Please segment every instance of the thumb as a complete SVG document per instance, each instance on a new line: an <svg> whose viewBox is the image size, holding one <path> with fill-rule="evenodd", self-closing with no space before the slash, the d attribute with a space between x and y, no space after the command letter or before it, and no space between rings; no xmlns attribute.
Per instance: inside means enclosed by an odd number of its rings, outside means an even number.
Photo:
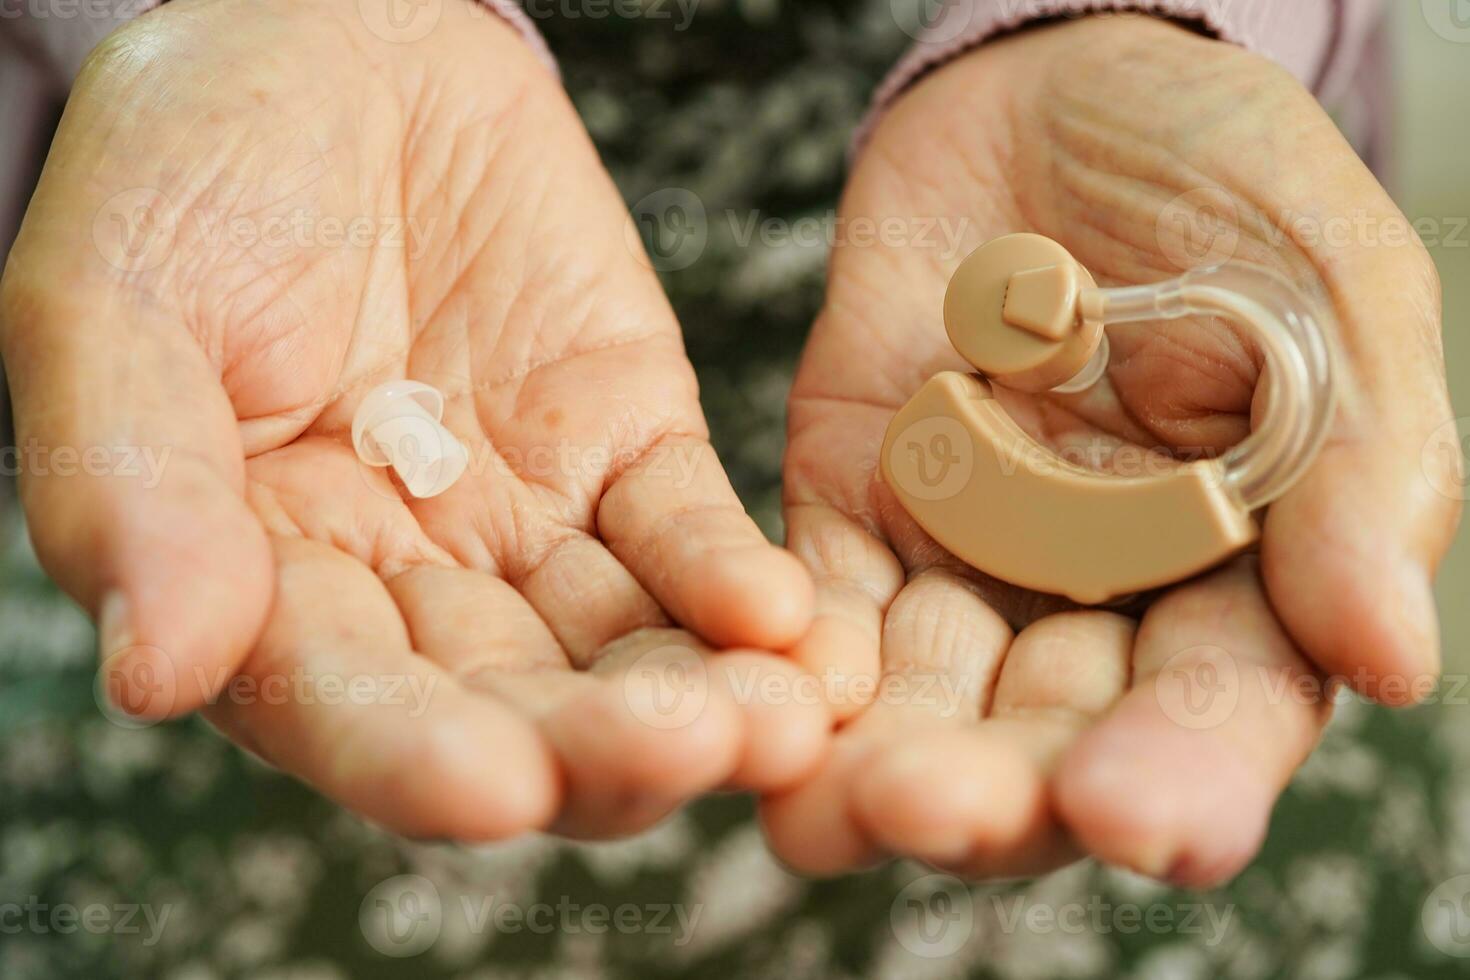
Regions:
<svg viewBox="0 0 1470 980"><path fill-rule="evenodd" d="M1267 514L1262 547L1263 572L1272 601L1293 636L1325 671L1340 676L1361 693L1387 704L1408 704L1428 695L1440 666L1438 618L1431 582L1453 539L1465 494L1440 345L1440 287L1431 259L1418 247L1347 250L1332 263L1329 284L1337 296L1347 362L1336 429L1315 465ZM1447 446L1436 443L1436 435L1449 435Z"/></svg>
<svg viewBox="0 0 1470 980"><path fill-rule="evenodd" d="M103 690L115 705L130 714L154 720L198 708L232 676L261 630L272 592L273 573L265 530L243 500L244 462L235 416L217 373L180 318L115 276L90 289L78 287L75 258L52 239L61 222L46 223L34 207L0 284L0 347L12 392L21 498L39 561L60 586L98 618Z"/></svg>

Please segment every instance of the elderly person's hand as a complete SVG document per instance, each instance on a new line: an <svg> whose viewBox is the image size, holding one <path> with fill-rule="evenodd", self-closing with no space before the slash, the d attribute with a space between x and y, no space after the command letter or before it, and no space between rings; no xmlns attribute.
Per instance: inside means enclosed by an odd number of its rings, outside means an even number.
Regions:
<svg viewBox="0 0 1470 980"><path fill-rule="evenodd" d="M926 77L890 109L859 158L842 204L845 218L967 221L963 249L945 250L939 237L836 249L827 297L794 386L785 481L789 544L817 577L817 621L796 655L812 669L848 681L846 711L865 699L853 678L878 677L876 702L839 732L831 759L811 782L767 802L764 815L775 850L796 867L830 874L894 853L974 876L1035 873L1086 853L1153 875L1202 886L1236 873L1259 847L1275 799L1316 741L1328 714L1325 674L1389 703L1423 696L1439 665L1432 577L1457 521L1452 455L1423 457L1431 434L1450 419L1440 347L1440 298L1435 269L1399 212L1308 92L1270 62L1160 20L1132 17L1087 19L1036 29L987 45ZM1030 230L1058 239L1105 285L1159 282L1200 261L1233 258L1271 265L1327 296L1339 320L1344 396L1329 443L1305 478L1267 513L1260 553L1162 592L1137 622L1115 611L1082 610L983 576L940 549L901 508L878 474L878 454L888 420L933 373L968 368L948 344L940 310L949 276L967 251L996 236ZM1259 406L1260 353L1218 323L1200 321L1112 328L1110 378L1082 395L1030 398L1001 393L1020 424L1049 443L1219 451L1244 437Z"/></svg>
<svg viewBox="0 0 1470 980"><path fill-rule="evenodd" d="M91 467L31 466L21 485L30 528L44 567L100 620L105 688L127 709L150 719L200 707L234 739L346 805L407 834L482 839L543 827L602 837L643 828L692 795L721 786L771 790L801 777L821 758L829 720L820 704L736 696L772 673L790 680L796 668L768 652L712 653L711 648L790 646L809 626L813 586L800 562L767 543L743 510L712 450L677 324L615 190L559 84L512 28L469 0L446 0L426 37L366 21L352 0L177 0L118 31L93 55L75 87L4 278L3 353L14 395L18 444L81 453ZM358 463L348 434L356 405L378 382L405 376L426 381L447 395L446 425L470 450L470 470L441 497L413 500L391 476ZM693 709L674 710L699 671L710 677Z"/></svg>

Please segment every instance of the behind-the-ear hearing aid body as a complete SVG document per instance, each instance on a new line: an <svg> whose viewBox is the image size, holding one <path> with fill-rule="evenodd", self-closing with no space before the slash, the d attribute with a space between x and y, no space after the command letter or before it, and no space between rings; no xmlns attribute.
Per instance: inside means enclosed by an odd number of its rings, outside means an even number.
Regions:
<svg viewBox="0 0 1470 980"><path fill-rule="evenodd" d="M1334 398L1332 357L1320 310L1287 280L1263 268L1237 263L1207 268L1155 285L1102 289L1061 245L1038 235L1020 234L994 240L970 255L955 272L945 299L945 326L955 348L985 377L951 371L934 377L896 414L887 431L881 455L882 474L902 505L935 540L967 563L1006 582L1092 604L1176 582L1207 569L1252 545L1260 533L1252 513L1285 493L1316 457L1331 421ZM1013 421L993 395L991 383L1027 392L1084 391L1104 375L1108 357L1105 324L1217 315L1249 330L1265 356L1268 383L1264 424L1220 458L1181 463L1140 476L1115 476L1072 463L1034 440Z"/></svg>

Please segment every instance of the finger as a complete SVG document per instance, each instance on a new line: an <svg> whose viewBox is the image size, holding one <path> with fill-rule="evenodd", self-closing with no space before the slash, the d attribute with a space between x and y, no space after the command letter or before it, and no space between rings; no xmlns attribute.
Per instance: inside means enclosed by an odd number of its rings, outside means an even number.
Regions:
<svg viewBox="0 0 1470 980"><path fill-rule="evenodd" d="M1056 778L1058 809L1079 843L1102 860L1185 885L1205 888L1238 872L1259 848L1274 801L1316 742L1330 712L1318 677L1284 634L1263 594L1254 561L1243 559L1205 579L1167 594L1147 614L1136 639L1133 687L1111 714L1081 737L1065 758Z"/></svg>
<svg viewBox="0 0 1470 980"><path fill-rule="evenodd" d="M463 569L415 568L389 582L418 650L498 709L513 712L539 731L555 757L564 800L554 825L557 832L580 838L609 838L633 833L652 825L692 797L727 782L739 764L743 734L737 709L722 692L702 691L699 701L685 688L688 679L708 676L686 633L670 630L639 630L589 658L598 664L598 673L573 670L548 627L521 594L486 573ZM630 664L651 653L645 673L629 678ZM675 660L656 659L659 650L668 650Z"/></svg>
<svg viewBox="0 0 1470 980"><path fill-rule="evenodd" d="M896 596L886 615L882 645L883 681L876 700L837 737L832 756L814 778L789 793L767 799L762 816L772 848L785 862L807 873L833 874L870 863L883 855L882 843L899 843L894 837L880 842L856 794L863 773L891 746L917 737L961 731L975 724L989 698L1000 663L1012 636L1008 627L959 577L935 569L918 576Z"/></svg>
<svg viewBox="0 0 1470 980"><path fill-rule="evenodd" d="M852 521L824 504L787 507L788 548L809 568L815 583L814 618L809 630L790 651L791 658L817 680L835 719L843 721L855 716L876 694L880 670L880 650L884 612L902 587L905 573L890 550Z"/></svg>
<svg viewBox="0 0 1470 980"><path fill-rule="evenodd" d="M639 630L668 627L669 618L629 570L599 540L579 530L546 526L537 535L540 540L521 554L502 556L507 578L550 627L574 666L584 670L612 643Z"/></svg>
<svg viewBox="0 0 1470 980"><path fill-rule="evenodd" d="M1329 275L1351 364L1335 434L1306 478L1267 513L1262 549L1262 569L1272 602L1292 636L1322 669L1342 677L1363 694L1390 704L1407 704L1427 695L1440 663L1438 619L1432 589L1433 577L1452 539L1460 511L1459 496L1446 488L1459 486L1460 454L1427 452L1436 429L1451 422L1440 342L1440 291L1432 264L1419 250L1373 248L1348 251L1335 258Z"/></svg>
<svg viewBox="0 0 1470 980"><path fill-rule="evenodd" d="M616 837L646 829L692 798L727 783L740 763L744 731L738 707L718 686L707 684L704 662L687 632L653 629L626 636L597 654L594 671L577 676L587 682L587 692L575 697L551 697L544 702L541 725L563 761L569 788L568 804L556 825L558 832L577 837ZM513 694L518 701L530 694L538 679L528 677L497 680L497 687L508 681L525 692Z"/></svg>
<svg viewBox="0 0 1470 980"><path fill-rule="evenodd" d="M722 689L736 704L743 719L744 733L743 748L739 763L726 784L727 788L762 793L777 792L800 784L813 773L825 757L829 745L832 720L817 680L785 657L757 651L706 652L704 656L713 684Z"/></svg>
<svg viewBox="0 0 1470 980"><path fill-rule="evenodd" d="M525 457L535 454L522 445L497 446L482 431L478 415L481 409L475 397L451 396L446 403L444 423L460 434L472 459L497 461L493 466L471 467L457 484L438 497L410 501L408 506L416 525L462 567L484 572L505 582L525 599L576 668L585 668L606 645L637 630L669 626L667 614L637 579L588 528L590 517L573 507L548 506L545 487L514 477L508 461L498 455L502 450ZM575 496L594 491L568 485L551 498L562 501L561 492ZM548 477L565 480L575 467ZM429 373L452 377L441 369Z"/></svg>
<svg viewBox="0 0 1470 980"><path fill-rule="evenodd" d="M300 538L274 538L278 585L270 621L234 687L225 689L208 712L210 720L271 763L315 786L328 797L399 833L415 837L478 840L498 839L548 825L558 807L559 789L554 755L532 726L501 705L465 690L449 672L412 652L402 618L381 581L365 565L327 545Z"/></svg>
<svg viewBox="0 0 1470 980"><path fill-rule="evenodd" d="M785 650L806 632L812 617L812 587L809 575L789 553L770 544L744 510L710 444L702 438L670 436L658 442L618 476L602 497L596 521L603 540L674 618L717 646L751 646Z"/></svg>
<svg viewBox="0 0 1470 980"><path fill-rule="evenodd" d="M1291 636L1315 662L1383 702L1401 704L1426 691L1439 663L1439 636L1430 582L1452 538L1459 509L1458 450L1430 459L1431 436L1452 418L1444 380L1440 286L1432 261L1414 239L1408 222L1306 90L1284 91L1278 111L1309 124L1271 127L1266 116L1245 124L1271 128L1268 156L1227 153L1206 166L1213 179L1166 203L1158 186L1139 197L1134 190L1070 217L1106 216L1106 232L1093 221L1070 221L1082 244L1120 238L1138 247L1096 270L1129 282L1153 281L1170 246L1161 235L1190 234L1200 223L1165 221L1169 211L1202 192L1200 215L1229 221L1226 256L1271 265L1314 287L1335 311L1340 403L1328 443L1308 475L1270 509L1263 532L1262 569L1269 594ZM1245 350L1214 325L1172 324L1164 330L1145 324L1122 330L1111 373L1133 416L1175 421L1153 430L1170 441L1215 448L1241 430L1244 381L1252 380L1260 354ZM1301 217L1355 215L1353 236L1296 234ZM1292 165L1261 169L1261 160L1292 160Z"/></svg>
<svg viewBox="0 0 1470 980"><path fill-rule="evenodd" d="M739 749L734 767L723 784L726 788L770 792L799 782L813 770L826 753L831 720L820 697L805 681L810 679L785 657L754 651L713 652L685 630L648 630L613 644L597 658L591 672L620 686L641 721L655 728L679 731L709 710L732 705L739 723Z"/></svg>
<svg viewBox="0 0 1470 980"><path fill-rule="evenodd" d="M99 620L99 642L107 688L123 709L156 718L193 710L205 700L194 667L208 674L233 671L252 646L263 623L272 590L272 563L265 533L243 500L243 454L233 409L220 383L218 366L209 361L176 312L147 294L124 289L93 250L79 251L61 222L47 219L48 200L59 193L48 177L32 205L32 219L14 249L0 306L0 353L7 366L15 406L17 446L26 454L19 485L36 551L48 573ZM150 686L134 683L142 675L166 680Z"/></svg>
<svg viewBox="0 0 1470 980"><path fill-rule="evenodd" d="M528 720L553 750L563 786L564 802L555 827L570 836L600 838L624 835L650 826L691 796L720 784L733 769L740 742L738 725L727 705L718 704L705 713L660 726L661 717L629 694L646 693L623 683L619 676L604 676L573 670L554 635L527 600L507 584L480 570L414 568L392 579L389 586L402 610L416 648L486 699ZM639 631L622 642L620 649L647 652L653 631ZM680 699L681 690L660 688L649 694L650 702ZM619 647L611 647L588 659L601 660L617 655Z"/></svg>
<svg viewBox="0 0 1470 980"><path fill-rule="evenodd" d="M554 636L532 607L508 583L482 571L438 566L416 566L388 580L387 585L404 618L414 648L466 684L474 685L475 678L489 671L527 672L557 669L570 672L571 666Z"/></svg>
<svg viewBox="0 0 1470 980"><path fill-rule="evenodd" d="M416 647L468 685L495 689L494 674L570 672L570 665L552 633L527 602L506 583L479 571L425 566L409 570L389 581L389 588L403 611ZM765 791L790 785L807 775L824 754L830 723L825 707L805 675L786 658L750 651L715 654L694 641L690 634L676 629L638 633L640 654L647 653L656 636L664 637L663 646L695 652L703 661L693 669L697 681L713 685L737 707L742 720L741 754L728 783L731 788ZM537 715L596 686L579 677L549 676L526 692ZM621 642L606 649L595 659L597 677L609 684L638 683L624 675L631 669L620 661L605 664L606 655L626 648ZM672 764L671 770L687 770L687 766Z"/></svg>
<svg viewBox="0 0 1470 980"><path fill-rule="evenodd" d="M711 710L733 708L738 725L736 762L722 786L766 793L802 781L822 759L827 747L830 719L818 694L804 683L805 675L784 657L757 651L713 652L685 630L646 630L613 644L597 658L591 673L618 686L641 722L655 729L680 732Z"/></svg>
<svg viewBox="0 0 1470 980"><path fill-rule="evenodd" d="M884 853L849 813L851 782L872 750L872 743L846 732L839 732L824 763L805 781L786 792L765 796L760 800L759 818L772 853L797 873L816 876L835 876L873 865L884 857Z"/></svg>
<svg viewBox="0 0 1470 980"><path fill-rule="evenodd" d="M326 542L370 568L385 581L407 568L425 565L450 566L455 559L428 537L391 482L386 470L363 466L351 447L338 438L304 435L286 445L251 458L247 465L247 501L267 533Z"/></svg>
<svg viewBox="0 0 1470 980"><path fill-rule="evenodd" d="M920 732L880 751L860 776L855 787L856 809L869 835L888 848L972 877L1009 877L1038 874L1075 860L1079 852L1056 817L1049 790L1050 777L1063 752L1094 719L1115 703L1127 684L1134 625L1123 617L1101 612L1076 612L1047 617L1024 630L1009 644L989 715L974 725L955 732Z"/></svg>
<svg viewBox="0 0 1470 980"><path fill-rule="evenodd" d="M477 570L420 568L393 578L389 586L403 611L417 649L473 689L527 719L553 749L564 788L564 805L555 825L570 836L598 838L620 836L652 825L689 797L719 784L734 766L733 751L739 745L738 728L716 707L709 716L689 719L687 724L663 726L647 724L620 681L573 670L553 635L531 605L509 585ZM660 691L665 697L678 698L679 692Z"/></svg>

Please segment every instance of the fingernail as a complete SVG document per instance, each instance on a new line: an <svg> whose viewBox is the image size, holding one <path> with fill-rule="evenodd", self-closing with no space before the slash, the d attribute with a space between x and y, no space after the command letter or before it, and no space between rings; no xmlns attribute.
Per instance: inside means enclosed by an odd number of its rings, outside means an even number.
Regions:
<svg viewBox="0 0 1470 980"><path fill-rule="evenodd" d="M98 635L99 659L104 664L113 655L135 645L135 637L125 594L116 590L110 590L103 598L99 607L98 620Z"/></svg>
<svg viewBox="0 0 1470 980"><path fill-rule="evenodd" d="M105 717L126 728L134 727L135 706L128 693L127 653L135 647L133 629L125 595L113 589L104 595L98 608L97 623L99 664L94 689L96 700Z"/></svg>
<svg viewBox="0 0 1470 980"><path fill-rule="evenodd" d="M1398 579L1399 602L1398 606L1410 655L1404 662L1411 675L1406 679L1411 690L1419 691L1439 673L1441 665L1440 632L1437 606L1431 582L1421 562L1410 559L1403 563Z"/></svg>
<svg viewBox="0 0 1470 980"><path fill-rule="evenodd" d="M120 591L108 591L98 607L98 643L100 660L94 691L98 704L108 718L122 727L135 728L153 724L168 717L172 712L177 692L176 670L168 655L160 648L138 644L130 604Z"/></svg>

